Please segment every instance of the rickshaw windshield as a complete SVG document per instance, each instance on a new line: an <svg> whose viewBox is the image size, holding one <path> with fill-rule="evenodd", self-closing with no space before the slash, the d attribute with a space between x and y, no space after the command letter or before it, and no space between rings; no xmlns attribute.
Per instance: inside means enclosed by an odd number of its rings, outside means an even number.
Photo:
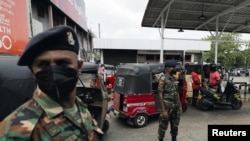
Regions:
<svg viewBox="0 0 250 141"><path fill-rule="evenodd" d="M105 64L105 71L107 75L114 75L115 73L115 67L113 65L109 65Z"/></svg>
<svg viewBox="0 0 250 141"><path fill-rule="evenodd" d="M81 73L78 78L79 78L77 83L77 87L94 88L101 89L105 91L106 91L106 89L104 85L104 78L103 74L99 73L98 72L99 65L97 64L92 63L88 62L84 62L81 72Z"/></svg>
<svg viewBox="0 0 250 141"><path fill-rule="evenodd" d="M79 77L77 84L78 87L85 87L92 88L96 87L96 83L97 79L96 74L86 73L82 73Z"/></svg>
<svg viewBox="0 0 250 141"><path fill-rule="evenodd" d="M114 70L110 69L105 69L107 75L113 75L115 73Z"/></svg>

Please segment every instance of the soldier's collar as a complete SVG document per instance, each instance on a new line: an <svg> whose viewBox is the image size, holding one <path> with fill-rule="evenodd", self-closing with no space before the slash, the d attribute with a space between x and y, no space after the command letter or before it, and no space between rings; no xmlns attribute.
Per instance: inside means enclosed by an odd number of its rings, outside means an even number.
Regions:
<svg viewBox="0 0 250 141"><path fill-rule="evenodd" d="M37 102L45 112L48 117L51 118L63 112L63 109L61 105L55 101L45 94L38 88L37 88L34 93L34 96L33 97L36 102L37 100Z"/></svg>

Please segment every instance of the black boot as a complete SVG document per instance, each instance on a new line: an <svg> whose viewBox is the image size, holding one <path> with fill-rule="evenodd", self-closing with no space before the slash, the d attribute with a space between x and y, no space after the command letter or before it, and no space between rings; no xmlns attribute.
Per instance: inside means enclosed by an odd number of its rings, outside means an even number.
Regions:
<svg viewBox="0 0 250 141"><path fill-rule="evenodd" d="M172 136L172 141L177 141L176 138L176 136Z"/></svg>

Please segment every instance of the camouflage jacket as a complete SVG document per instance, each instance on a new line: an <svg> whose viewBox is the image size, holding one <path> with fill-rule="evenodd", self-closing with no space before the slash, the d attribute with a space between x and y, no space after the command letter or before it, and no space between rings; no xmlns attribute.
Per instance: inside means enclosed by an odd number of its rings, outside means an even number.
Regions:
<svg viewBox="0 0 250 141"><path fill-rule="evenodd" d="M159 83L160 84L164 83L162 84L164 85L159 85L158 90L158 91L163 93L163 100L166 107L166 108L170 108L177 107L179 106L180 102L178 91L178 87L176 83L175 82L175 78L172 76L166 73L165 75L160 78Z"/></svg>
<svg viewBox="0 0 250 141"><path fill-rule="evenodd" d="M62 107L57 103L45 94L43 94L38 88L34 93L33 99L29 100L18 108L3 120L0 124L0 140L3 141L50 141L94 141L98 141L96 132L102 133L101 129L99 128L87 109L87 108L81 101L77 96L76 103L78 111L76 115L80 116L69 116L64 112Z"/></svg>

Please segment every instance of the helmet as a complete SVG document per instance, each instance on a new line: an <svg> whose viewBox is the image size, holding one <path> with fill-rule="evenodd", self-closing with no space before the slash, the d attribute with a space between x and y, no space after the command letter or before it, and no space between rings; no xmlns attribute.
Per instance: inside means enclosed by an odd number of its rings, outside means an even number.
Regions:
<svg viewBox="0 0 250 141"><path fill-rule="evenodd" d="M175 67L177 65L177 61L172 59L173 60L166 60L165 65L165 67Z"/></svg>
<svg viewBox="0 0 250 141"><path fill-rule="evenodd" d="M210 64L210 71L216 71L216 64Z"/></svg>

